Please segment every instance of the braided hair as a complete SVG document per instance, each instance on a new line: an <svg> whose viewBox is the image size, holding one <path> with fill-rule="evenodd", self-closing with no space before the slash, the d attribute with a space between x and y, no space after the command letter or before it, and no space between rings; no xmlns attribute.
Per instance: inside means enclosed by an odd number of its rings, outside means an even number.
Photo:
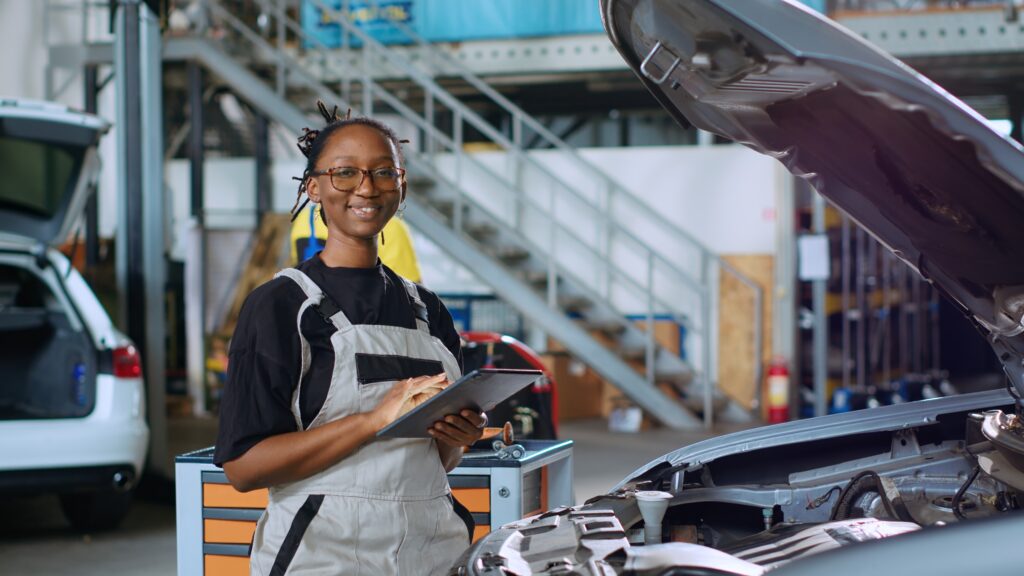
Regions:
<svg viewBox="0 0 1024 576"><path fill-rule="evenodd" d="M392 143L397 152L399 165L404 165L404 158L400 144L408 143L408 140L399 139L395 132L385 124L375 119L367 117L352 117L350 108L343 118L339 113L338 107L334 105L330 111L322 100L317 100L317 108L327 125L317 131L306 127L297 142L298 148L308 160L302 177L292 177L299 182L296 200L291 211L291 218L293 222L310 201L306 194L307 184L331 135L345 127L355 125L367 126L376 130ZM326 223L326 215L320 210L321 219Z"/></svg>

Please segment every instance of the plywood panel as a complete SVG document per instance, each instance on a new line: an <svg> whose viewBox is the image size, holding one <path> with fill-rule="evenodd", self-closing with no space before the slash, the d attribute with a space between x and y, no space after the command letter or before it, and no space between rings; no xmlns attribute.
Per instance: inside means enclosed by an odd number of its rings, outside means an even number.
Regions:
<svg viewBox="0 0 1024 576"><path fill-rule="evenodd" d="M204 576L249 576L250 572L249 558L245 557L214 555L204 555Z"/></svg>
<svg viewBox="0 0 1024 576"><path fill-rule="evenodd" d="M266 508L268 501L268 493L267 489L254 490L246 493L237 492L230 484L223 484L203 483L203 507L249 508Z"/></svg>
<svg viewBox="0 0 1024 576"><path fill-rule="evenodd" d="M755 360L759 354L764 361L769 358L771 347L772 290L774 267L774 256L757 254L753 255L723 255L723 259L759 285L763 291L763 337L761 351L754 351L754 323L753 319L755 303L753 292L729 273L722 271L720 278L719 337L719 385L724 393L748 409L753 408L760 382L754 382Z"/></svg>

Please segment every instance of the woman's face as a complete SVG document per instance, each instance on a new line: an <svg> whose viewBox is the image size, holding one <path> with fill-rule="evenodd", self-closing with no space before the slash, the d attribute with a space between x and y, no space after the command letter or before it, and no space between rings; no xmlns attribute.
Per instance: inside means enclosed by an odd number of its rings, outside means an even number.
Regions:
<svg viewBox="0 0 1024 576"><path fill-rule="evenodd" d="M394 190L381 190L374 186L372 177L366 172L357 188L341 192L333 186L330 174L312 177L306 189L311 201L320 204L325 212L329 234L338 236L338 240L375 241L376 236L394 215L404 197L405 183ZM370 171L382 168L399 168L397 151L391 141L376 129L365 125L355 124L342 128L331 134L318 160L316 170L344 167Z"/></svg>

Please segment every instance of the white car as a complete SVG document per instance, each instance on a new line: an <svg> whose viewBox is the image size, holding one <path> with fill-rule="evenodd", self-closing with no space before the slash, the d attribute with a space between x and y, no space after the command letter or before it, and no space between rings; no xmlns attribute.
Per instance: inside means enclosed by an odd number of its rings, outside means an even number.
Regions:
<svg viewBox="0 0 1024 576"><path fill-rule="evenodd" d="M109 126L104 120L54 104L36 101L0 99L0 344L0 494L58 493L66 516L74 528L86 531L113 528L125 516L146 456L149 433L145 418L145 396L139 353L126 336L118 331L84 279L52 244L66 239L73 221L79 215L98 172L97 144Z"/></svg>

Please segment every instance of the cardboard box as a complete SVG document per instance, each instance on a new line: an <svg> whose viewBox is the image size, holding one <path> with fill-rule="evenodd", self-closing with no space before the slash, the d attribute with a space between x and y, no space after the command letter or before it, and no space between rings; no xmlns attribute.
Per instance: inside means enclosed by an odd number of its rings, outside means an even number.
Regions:
<svg viewBox="0 0 1024 576"><path fill-rule="evenodd" d="M558 408L559 420L564 421L602 417L604 413L604 388L608 386L599 376L585 365L564 352L542 354L542 360L554 378L558 394Z"/></svg>

